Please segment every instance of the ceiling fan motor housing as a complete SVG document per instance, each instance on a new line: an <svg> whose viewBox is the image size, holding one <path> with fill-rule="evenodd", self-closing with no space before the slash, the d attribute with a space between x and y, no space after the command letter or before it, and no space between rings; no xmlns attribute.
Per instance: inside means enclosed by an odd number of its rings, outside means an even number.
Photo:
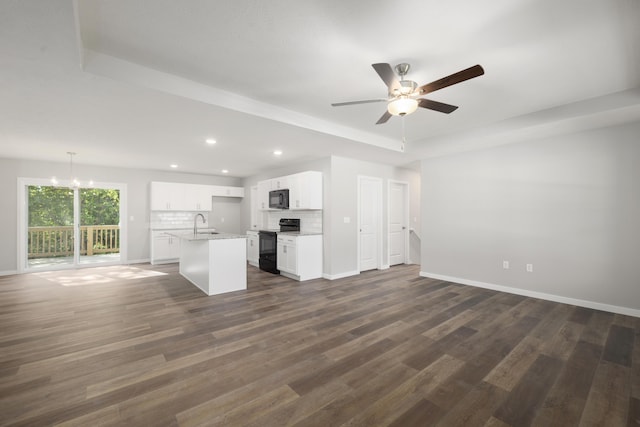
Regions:
<svg viewBox="0 0 640 427"><path fill-rule="evenodd" d="M416 82L409 80L402 80L398 83L401 85L397 88L392 89L391 95L395 97L399 96L403 96L409 95L415 92L418 86Z"/></svg>

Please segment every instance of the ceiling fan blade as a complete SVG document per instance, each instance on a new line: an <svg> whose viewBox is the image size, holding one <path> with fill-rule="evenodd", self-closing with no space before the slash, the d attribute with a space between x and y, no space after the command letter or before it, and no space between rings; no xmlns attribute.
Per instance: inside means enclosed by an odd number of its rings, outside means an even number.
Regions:
<svg viewBox="0 0 640 427"><path fill-rule="evenodd" d="M469 79L477 77L484 74L484 70L479 64L471 67L422 86L418 88L419 95L421 95L442 89L443 88L462 82Z"/></svg>
<svg viewBox="0 0 640 427"><path fill-rule="evenodd" d="M440 112L448 114L456 110L459 107L452 105L443 103L427 99L419 99L418 102L419 107L420 107Z"/></svg>
<svg viewBox="0 0 640 427"><path fill-rule="evenodd" d="M377 124L383 124L387 122L392 116L388 111L385 111L385 112L379 119L376 123Z"/></svg>
<svg viewBox="0 0 640 427"><path fill-rule="evenodd" d="M389 63L377 63L371 65L387 86L390 92L394 89L400 89L400 84L392 68Z"/></svg>
<svg viewBox="0 0 640 427"><path fill-rule="evenodd" d="M341 106L370 103L382 102L386 102L389 101L385 98L383 99L382 98L378 99L364 100L359 101L355 101L336 103L332 103L331 105L335 107L340 106Z"/></svg>

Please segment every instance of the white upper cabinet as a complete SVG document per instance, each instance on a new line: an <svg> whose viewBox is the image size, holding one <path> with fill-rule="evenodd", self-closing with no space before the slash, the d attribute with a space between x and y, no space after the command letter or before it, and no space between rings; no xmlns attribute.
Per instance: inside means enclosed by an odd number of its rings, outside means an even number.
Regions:
<svg viewBox="0 0 640 427"><path fill-rule="evenodd" d="M207 211L211 210L211 196L212 198L211 186L206 185L188 184L189 185L179 184L184 194L184 210L203 211Z"/></svg>
<svg viewBox="0 0 640 427"><path fill-rule="evenodd" d="M271 190L289 189L289 176L283 176L285 177L280 177L272 179L271 182Z"/></svg>
<svg viewBox="0 0 640 427"><path fill-rule="evenodd" d="M269 205L269 192L272 188L271 189L272 180L267 180L258 182L257 190L258 202L258 210L270 210Z"/></svg>
<svg viewBox="0 0 640 427"><path fill-rule="evenodd" d="M244 197L244 187L216 186L210 186L213 196L224 197Z"/></svg>
<svg viewBox="0 0 640 427"><path fill-rule="evenodd" d="M300 173L258 182L257 192L258 206L258 210L274 210L269 208L269 191L281 189L289 189L289 209L294 210L319 210L323 209L322 172L314 171L308 171Z"/></svg>
<svg viewBox="0 0 640 427"><path fill-rule="evenodd" d="M250 189L250 230L258 230L263 225L259 223L259 218L261 214L259 210L258 189L257 186L252 186Z"/></svg>
<svg viewBox="0 0 640 427"><path fill-rule="evenodd" d="M182 184L162 182L151 182L151 210L161 211L164 210L185 210L185 194L182 188Z"/></svg>
<svg viewBox="0 0 640 427"><path fill-rule="evenodd" d="M305 172L289 176L289 208L292 210L316 210L323 209L322 173L314 170Z"/></svg>
<svg viewBox="0 0 640 427"><path fill-rule="evenodd" d="M212 207L212 196L235 197L244 197L244 187L217 186L196 184L169 183L167 182L151 182L151 210L156 211L210 211Z"/></svg>

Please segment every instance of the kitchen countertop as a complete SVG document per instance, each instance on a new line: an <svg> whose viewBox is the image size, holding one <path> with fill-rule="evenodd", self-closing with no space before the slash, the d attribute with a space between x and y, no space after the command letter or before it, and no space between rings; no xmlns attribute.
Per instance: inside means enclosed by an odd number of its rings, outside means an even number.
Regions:
<svg viewBox="0 0 640 427"><path fill-rule="evenodd" d="M175 226L154 226L149 228L153 231L175 230L186 230L193 229L193 226L189 227Z"/></svg>
<svg viewBox="0 0 640 427"><path fill-rule="evenodd" d="M198 234L194 236L193 231L175 232L168 232L167 234L183 239L191 241L207 241L211 240L234 239L246 239L246 235L240 234L236 234L220 232L215 234L206 233L206 229L203 233L199 232Z"/></svg>
<svg viewBox="0 0 640 427"><path fill-rule="evenodd" d="M303 236L307 236L320 235L324 234L321 232L316 232L294 231L288 231L282 232L278 230L280 229L263 229L259 230L250 230L248 231L254 232L265 231L277 233L279 235Z"/></svg>
<svg viewBox="0 0 640 427"><path fill-rule="evenodd" d="M324 233L316 232L301 232L303 231L297 232L293 231L289 231L287 232L277 232L278 235L282 235L301 236L306 236L321 235Z"/></svg>
<svg viewBox="0 0 640 427"><path fill-rule="evenodd" d="M155 228L151 228L150 230L155 232L159 231L172 232L185 232L189 231L193 232L193 226L189 227L169 227ZM218 230L214 228L210 228L198 227L198 231L201 232L216 231Z"/></svg>

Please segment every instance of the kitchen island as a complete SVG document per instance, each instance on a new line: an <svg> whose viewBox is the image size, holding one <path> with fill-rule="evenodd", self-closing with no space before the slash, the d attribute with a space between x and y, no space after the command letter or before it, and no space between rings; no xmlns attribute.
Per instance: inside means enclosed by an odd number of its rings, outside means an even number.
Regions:
<svg viewBox="0 0 640 427"><path fill-rule="evenodd" d="M191 232L175 232L170 234L181 239L179 266L180 274L208 295L214 295L241 290L246 290L247 286L246 257L246 235L206 232L195 234Z"/></svg>

